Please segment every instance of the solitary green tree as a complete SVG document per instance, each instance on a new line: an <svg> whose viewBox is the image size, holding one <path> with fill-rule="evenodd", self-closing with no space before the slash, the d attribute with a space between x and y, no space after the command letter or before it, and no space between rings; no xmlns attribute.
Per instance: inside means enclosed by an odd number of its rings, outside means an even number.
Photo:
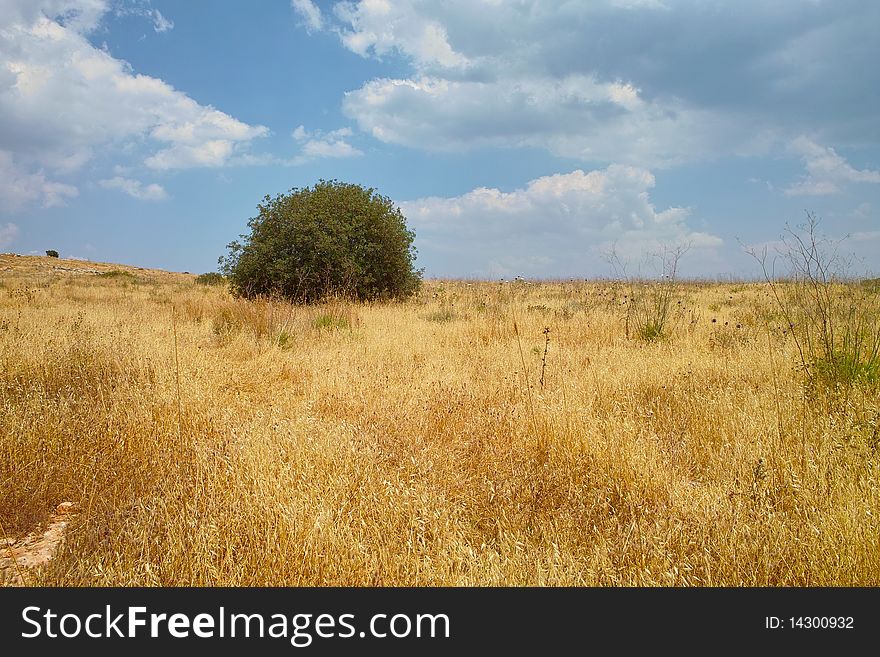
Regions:
<svg viewBox="0 0 880 657"><path fill-rule="evenodd" d="M251 232L228 244L229 254L220 258L220 269L228 278L234 293L249 298L262 295L276 295L298 302L314 302L331 295L342 295L360 299L403 298L417 291L421 278L421 271L415 269L414 233L407 228L404 216L389 198L381 196L372 189L336 181L321 181L310 188L294 189L274 197L266 196L258 207L259 214L247 222Z"/></svg>

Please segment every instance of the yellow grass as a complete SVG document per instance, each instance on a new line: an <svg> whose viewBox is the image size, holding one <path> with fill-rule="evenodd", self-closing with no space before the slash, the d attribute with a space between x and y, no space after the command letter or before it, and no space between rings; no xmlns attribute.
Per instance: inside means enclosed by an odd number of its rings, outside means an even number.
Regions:
<svg viewBox="0 0 880 657"><path fill-rule="evenodd" d="M821 398L806 396L790 337L766 319L773 308L763 285L687 284L676 302L669 338L649 344L625 337L625 287L611 283L499 283L428 281L419 297L405 304L354 305L341 302L313 307L233 300L222 288L195 285L193 277L50 259L0 257L0 520L12 540L32 532L63 499L80 508L55 559L28 583L48 585L877 585L880 581L880 468L877 389ZM127 277L51 269L55 267L130 271ZM546 326L551 330L541 386Z"/></svg>

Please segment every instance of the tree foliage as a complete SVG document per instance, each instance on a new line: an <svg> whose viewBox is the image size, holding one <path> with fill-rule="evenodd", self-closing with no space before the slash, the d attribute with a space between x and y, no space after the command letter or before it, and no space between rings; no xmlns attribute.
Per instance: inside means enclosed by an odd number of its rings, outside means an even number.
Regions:
<svg viewBox="0 0 880 657"><path fill-rule="evenodd" d="M194 283L209 286L218 286L223 285L227 282L223 275L217 272L208 272L196 276Z"/></svg>
<svg viewBox="0 0 880 657"><path fill-rule="evenodd" d="M252 232L228 244L229 254L220 258L220 269L228 278L234 292L248 298L264 295L281 296L297 302L314 302L335 294L360 299L403 298L418 290L422 273L415 269L414 233L407 228L404 216L389 198L381 196L372 189L342 182L322 180L310 188L295 188L273 197L267 195L258 206L259 214L247 223Z"/></svg>

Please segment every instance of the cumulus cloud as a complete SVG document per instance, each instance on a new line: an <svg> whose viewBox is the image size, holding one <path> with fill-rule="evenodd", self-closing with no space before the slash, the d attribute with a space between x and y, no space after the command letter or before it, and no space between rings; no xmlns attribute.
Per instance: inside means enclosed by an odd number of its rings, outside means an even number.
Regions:
<svg viewBox="0 0 880 657"><path fill-rule="evenodd" d="M144 162L148 167L159 170L178 169L198 167L219 167L225 165L233 151L234 145L232 141L225 139L210 139L194 143L178 142L146 158Z"/></svg>
<svg viewBox="0 0 880 657"><path fill-rule="evenodd" d="M674 207L658 210L649 197L656 180L650 170L615 164L602 169L587 172L580 170L538 178L509 193L493 188L478 188L460 196L450 198L430 197L401 203L401 208L416 231L421 261L432 276L449 274L443 266L475 276L564 276L602 273L601 255L614 246L623 257L634 258L662 245L689 244L696 250L713 249L722 245L720 237L689 228L690 208Z"/></svg>
<svg viewBox="0 0 880 657"><path fill-rule="evenodd" d="M603 164L621 162L650 167L733 154L760 154L783 145L798 134L823 130L831 143L880 142L875 119L880 109L880 70L863 65L880 57L880 49L870 27L880 21L880 4L856 0L840 3L747 0L731 4L668 0L601 0L579 3L556 0L422 2L418 0L340 2L324 14L323 28L337 33L344 47L364 57L398 57L411 67L410 74L371 80L345 96L344 110L360 127L382 141L427 150L457 150L485 146L534 146L562 156Z"/></svg>
<svg viewBox="0 0 880 657"><path fill-rule="evenodd" d="M468 65L467 58L453 49L448 40L446 29L440 21L425 14L414 2L392 2L388 0L368 0L360 3L337 3L333 11L345 27L339 30L341 40L347 48L362 56L372 55L380 57L391 52L399 52L409 57L420 67L435 67L448 68Z"/></svg>
<svg viewBox="0 0 880 657"><path fill-rule="evenodd" d="M0 149L0 198L3 202L6 210L17 211L30 202L37 202L45 208L66 205L65 199L73 198L79 195L75 186L47 179L42 170L31 173L24 172L16 165L12 153Z"/></svg>
<svg viewBox="0 0 880 657"><path fill-rule="evenodd" d="M302 18L307 29L311 31L317 31L322 29L324 24L322 14L319 8L310 0L292 0L291 5L298 15Z"/></svg>
<svg viewBox="0 0 880 657"><path fill-rule="evenodd" d="M364 154L345 140L352 135L352 130L348 128L343 128L327 132L316 130L311 132L306 130L304 126L300 125L292 133L293 139L301 144L300 154L289 162L295 165L322 158L346 158L359 156Z"/></svg>
<svg viewBox="0 0 880 657"><path fill-rule="evenodd" d="M11 244L17 237L19 233L19 229L15 224L9 223L0 224L0 248L4 248Z"/></svg>
<svg viewBox="0 0 880 657"><path fill-rule="evenodd" d="M791 142L791 150L800 156L806 169L806 175L801 179L784 190L785 195L827 195L840 193L844 187L852 183L880 183L880 171L866 169L860 170L853 167L832 148L823 147L803 135Z"/></svg>
<svg viewBox="0 0 880 657"><path fill-rule="evenodd" d="M44 208L47 208L66 205L66 199L77 197L79 192L75 186L58 182L43 182L41 188L43 200L42 204Z"/></svg>
<svg viewBox="0 0 880 657"><path fill-rule="evenodd" d="M99 181L100 186L106 189L116 189L121 191L138 200L155 201L164 200L168 198L166 191L161 185L154 183L146 185L139 180L116 176L116 177Z"/></svg>
<svg viewBox="0 0 880 657"><path fill-rule="evenodd" d="M0 15L0 25L4 28L9 26L33 24L43 17L52 17L66 28L78 33L86 33L96 29L108 8L108 0L3 0L3 12Z"/></svg>
<svg viewBox="0 0 880 657"><path fill-rule="evenodd" d="M356 121L360 129L385 142L433 151L462 151L481 146L510 147L529 146L547 149L555 155L589 161L626 163L659 166L681 162L696 154L705 155L714 152L722 140L731 136L713 129L711 118L701 111L680 106L674 102L658 103L645 101L636 87L618 81L602 82L591 76L572 75L559 79L537 77L505 78L489 82L425 77L410 79L376 79L345 95L343 106L345 113ZM750 136L742 134L743 142Z"/></svg>
<svg viewBox="0 0 880 657"><path fill-rule="evenodd" d="M85 35L97 27L108 6L97 0L6 0L0 20L0 123L0 149L13 154L18 178L41 176L44 169L68 174L82 168L97 149L109 146L145 151L144 162L152 168L216 167L226 164L235 153L246 151L252 140L268 133L266 127L248 125L211 106L202 105L160 79L138 74L126 63L91 45ZM157 29L170 29L166 24L155 15ZM56 198L66 194L56 191Z"/></svg>

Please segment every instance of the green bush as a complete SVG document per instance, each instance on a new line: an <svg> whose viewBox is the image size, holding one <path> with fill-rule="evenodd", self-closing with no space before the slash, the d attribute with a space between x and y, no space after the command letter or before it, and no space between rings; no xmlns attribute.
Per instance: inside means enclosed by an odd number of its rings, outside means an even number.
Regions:
<svg viewBox="0 0 880 657"><path fill-rule="evenodd" d="M227 277L235 294L248 298L263 296L278 296L297 302L316 302L333 296L360 299L404 298L416 292L421 281L421 272L414 269L415 251L413 245L414 233L407 229L405 217L390 199L358 185L323 180L310 188L294 189L274 197L266 196L258 208L259 214L247 222L251 232L228 245L229 255L220 258L220 269Z"/></svg>
<svg viewBox="0 0 880 657"><path fill-rule="evenodd" d="M59 252L55 250L46 250L46 256L55 258L59 258Z"/></svg>
<svg viewBox="0 0 880 657"><path fill-rule="evenodd" d="M226 281L225 277L221 274L217 272L210 272L198 275L195 279L195 283L208 286L224 285Z"/></svg>
<svg viewBox="0 0 880 657"><path fill-rule="evenodd" d="M121 279L127 279L134 280L136 277L131 273L126 271L120 270L110 270L97 275L102 278Z"/></svg>

